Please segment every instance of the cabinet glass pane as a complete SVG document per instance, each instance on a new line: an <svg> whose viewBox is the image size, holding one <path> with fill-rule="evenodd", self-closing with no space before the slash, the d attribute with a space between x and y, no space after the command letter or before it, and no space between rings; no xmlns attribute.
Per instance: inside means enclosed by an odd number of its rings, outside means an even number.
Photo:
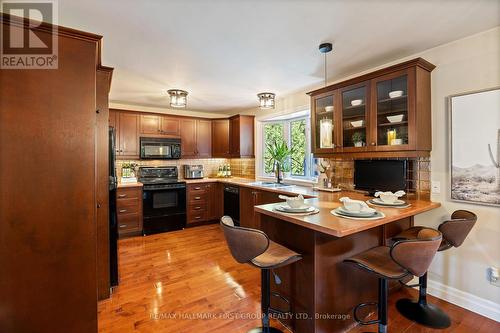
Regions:
<svg viewBox="0 0 500 333"><path fill-rule="evenodd" d="M315 116L316 122L316 148L334 148L334 99L332 95L330 96L326 96L315 100L315 110L314 110L316 117Z"/></svg>
<svg viewBox="0 0 500 333"><path fill-rule="evenodd" d="M408 109L407 86L407 74L399 77L377 83L377 145L381 146L394 145L399 145L408 144Z"/></svg>
<svg viewBox="0 0 500 333"><path fill-rule="evenodd" d="M366 86L342 92L342 117L343 139L343 147L362 147L366 145Z"/></svg>

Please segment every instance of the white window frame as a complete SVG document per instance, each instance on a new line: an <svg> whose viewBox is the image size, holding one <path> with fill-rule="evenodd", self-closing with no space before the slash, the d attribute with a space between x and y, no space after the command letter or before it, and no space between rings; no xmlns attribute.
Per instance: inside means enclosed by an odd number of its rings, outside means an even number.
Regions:
<svg viewBox="0 0 500 333"><path fill-rule="evenodd" d="M275 179L274 173L265 173L265 165L264 154L266 147L266 143L264 142L265 136L265 125L272 123L284 125L283 130L284 131L283 135L289 147L291 143L291 123L295 121L304 120L306 121L306 128L305 132L306 140L306 156L310 156L306 160L306 175L303 176L299 175L290 175L290 177L286 177L284 180L312 183L316 182L318 178L314 175L316 170L312 170L314 158L312 154L311 130L310 113L304 115L277 120L265 120L261 122L261 127L259 132L260 138L260 152L261 150L259 165L259 171L258 178Z"/></svg>

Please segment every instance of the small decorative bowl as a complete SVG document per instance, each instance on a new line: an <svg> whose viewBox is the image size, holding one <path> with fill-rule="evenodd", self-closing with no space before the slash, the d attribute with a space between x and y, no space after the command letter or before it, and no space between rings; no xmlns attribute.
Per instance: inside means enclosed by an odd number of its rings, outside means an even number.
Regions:
<svg viewBox="0 0 500 333"><path fill-rule="evenodd" d="M358 106L362 104L363 102L363 100L361 99L355 99L357 100L352 100L351 103L352 106Z"/></svg>
<svg viewBox="0 0 500 333"><path fill-rule="evenodd" d="M404 121L403 120L404 116L403 114L399 114L399 115L388 116L386 117L390 123L395 123Z"/></svg>
<svg viewBox="0 0 500 333"><path fill-rule="evenodd" d="M394 98L401 97L403 95L403 91L401 90L395 90L397 91L393 91L389 92L389 96L390 98Z"/></svg>

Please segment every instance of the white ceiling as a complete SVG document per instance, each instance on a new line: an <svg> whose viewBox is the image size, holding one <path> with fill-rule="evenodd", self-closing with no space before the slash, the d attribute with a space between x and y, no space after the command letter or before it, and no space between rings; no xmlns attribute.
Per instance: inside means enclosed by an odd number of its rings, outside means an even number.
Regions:
<svg viewBox="0 0 500 333"><path fill-rule="evenodd" d="M189 91L188 106L190 110L227 112L257 106L256 94L267 90L281 96L323 84L323 57L318 50L319 42L334 41L334 52L329 55L329 81L357 72L454 40L500 25L500 0L456 0L452 1L420 0L407 1L401 0L343 0L333 1L279 0L211 0L148 1L114 0L59 0L59 24L103 35L103 64L115 68L110 97L112 101L137 105L166 107L169 101L162 94L162 89L179 88Z"/></svg>

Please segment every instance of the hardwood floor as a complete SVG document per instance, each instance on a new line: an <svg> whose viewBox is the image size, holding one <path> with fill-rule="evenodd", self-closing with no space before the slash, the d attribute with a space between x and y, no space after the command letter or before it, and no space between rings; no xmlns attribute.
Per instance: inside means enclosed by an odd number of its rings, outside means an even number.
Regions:
<svg viewBox="0 0 500 333"><path fill-rule="evenodd" d="M232 258L228 250L222 233L218 225L209 225L179 231L143 237L136 237L119 241L119 258L120 284L109 299L99 303L99 333L121 332L187 332L191 333L218 332L245 332L259 324L260 304L260 273L258 269L236 263ZM468 332L483 333L500 331L500 324L496 322L446 302L430 297L430 301L438 304L451 316L453 324L448 330L432 330L413 323L400 316L393 305L397 299L417 294L412 290L404 289L390 296L389 325L389 332ZM375 327L357 327L350 332L376 331ZM284 329L278 322L272 321L273 326Z"/></svg>

